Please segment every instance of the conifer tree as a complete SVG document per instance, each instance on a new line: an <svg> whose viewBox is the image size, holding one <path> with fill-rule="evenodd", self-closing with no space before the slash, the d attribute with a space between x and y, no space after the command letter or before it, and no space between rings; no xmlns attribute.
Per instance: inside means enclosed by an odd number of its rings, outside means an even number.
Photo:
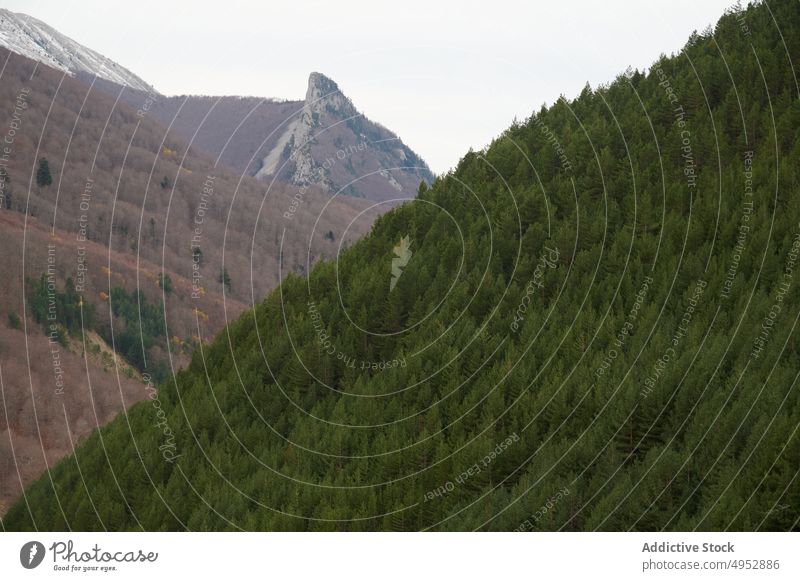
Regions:
<svg viewBox="0 0 800 581"><path fill-rule="evenodd" d="M48 160L44 157L39 159L37 172L36 175L36 180L37 186L41 188L50 186L52 183L52 178Z"/></svg>

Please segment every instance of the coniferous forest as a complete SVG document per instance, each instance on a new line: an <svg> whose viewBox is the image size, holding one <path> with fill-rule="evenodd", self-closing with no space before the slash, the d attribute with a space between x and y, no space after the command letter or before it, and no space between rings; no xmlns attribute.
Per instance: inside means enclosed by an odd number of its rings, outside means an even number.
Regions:
<svg viewBox="0 0 800 581"><path fill-rule="evenodd" d="M170 375L143 401L91 436L31 486L1 521L6 530L481 530L486 531L797 530L800 517L800 112L800 10L796 1L777 0L731 9L710 29L691 35L685 46L643 71L628 69L611 82L561 99L509 127L483 151L469 151L454 170L419 188L418 197L381 216L366 237L310 269L307 277L290 273L277 289L194 352L190 365Z"/></svg>

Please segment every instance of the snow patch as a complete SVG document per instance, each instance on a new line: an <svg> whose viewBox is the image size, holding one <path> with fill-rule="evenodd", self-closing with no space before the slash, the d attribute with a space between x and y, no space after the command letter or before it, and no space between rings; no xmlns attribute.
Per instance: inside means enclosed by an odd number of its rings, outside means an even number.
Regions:
<svg viewBox="0 0 800 581"><path fill-rule="evenodd" d="M135 89L154 93L153 88L143 80L117 63L60 33L45 23L25 14L15 13L5 9L0 9L0 45L16 53L72 75L80 72L92 74L102 79Z"/></svg>

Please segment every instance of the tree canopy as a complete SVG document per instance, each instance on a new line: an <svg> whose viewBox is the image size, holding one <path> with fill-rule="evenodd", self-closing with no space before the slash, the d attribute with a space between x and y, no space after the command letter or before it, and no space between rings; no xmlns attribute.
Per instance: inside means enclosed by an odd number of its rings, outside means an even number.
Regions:
<svg viewBox="0 0 800 581"><path fill-rule="evenodd" d="M380 217L369 235L330 261L320 262L305 279L292 274L261 303L228 326L211 345L200 345L189 366L161 384L156 399L142 403L95 434L30 488L2 522L8 530L661 530L797 530L800 501L798 426L798 258L800 254L800 193L798 185L800 90L791 62L800 63L800 13L795 2L775 1L725 13L714 29L693 36L680 53L660 58L648 71L629 70L611 83L559 101L506 130L485 151L467 153L456 169L419 191L419 198ZM411 244L392 286L394 249L403 238Z"/></svg>

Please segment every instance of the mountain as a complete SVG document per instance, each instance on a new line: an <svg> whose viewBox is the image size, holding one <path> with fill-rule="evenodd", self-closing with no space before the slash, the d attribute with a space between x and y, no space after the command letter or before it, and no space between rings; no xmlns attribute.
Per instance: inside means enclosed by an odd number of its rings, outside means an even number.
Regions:
<svg viewBox="0 0 800 581"><path fill-rule="evenodd" d="M412 198L421 181L432 182L433 175L425 162L393 133L362 115L332 80L319 73L310 74L305 101L284 101L266 98L226 96L164 96L143 80L114 61L80 44L33 17L0 9L0 46L69 74L137 108L147 102L148 114L198 150L243 173L270 181L274 179L300 187L317 186L332 195L337 193L379 201Z"/></svg>
<svg viewBox="0 0 800 581"><path fill-rule="evenodd" d="M134 109L81 80L0 47L3 76L0 85L0 118L4 119L0 171L0 372L0 512L18 497L22 486L32 481L98 427L135 402L148 397L148 386L165 378L189 361L191 353L276 285L286 274L307 272L310 264L322 257L333 258L340 249L368 231L375 214L366 212L367 202L349 197L331 200L326 192L313 187L299 197L295 189L280 183L268 184L235 172L190 149L184 141L146 114L144 101Z"/></svg>
<svg viewBox="0 0 800 581"><path fill-rule="evenodd" d="M341 192L378 201L414 197L421 180L430 183L433 177L426 164L394 134L381 126L370 121L357 111L351 100L344 96L335 82L316 71L310 75L303 109L284 127L278 140L262 161L256 176L263 179L275 177L299 186L318 185L330 193Z"/></svg>
<svg viewBox="0 0 800 581"><path fill-rule="evenodd" d="M32 486L2 521L6 530L798 530L800 418L797 260L800 255L800 89L790 63L800 62L800 14L794 1L776 0L727 12L712 30L693 35L680 53L659 58L647 71L629 70L607 84L537 110L526 121L514 124L483 151L467 153L454 171L439 177L413 201L380 216L370 233L330 261L320 261L306 277L290 276L253 309L245 312L158 390L159 410L171 432L154 429L154 407L144 402L91 437Z"/></svg>
<svg viewBox="0 0 800 581"><path fill-rule="evenodd" d="M50 67L73 75L80 74L88 74L120 85L147 92L155 91L150 85L130 71L104 56L74 41L43 22L25 14L15 13L5 9L0 9L0 45L16 53L42 63Z"/></svg>
<svg viewBox="0 0 800 581"><path fill-rule="evenodd" d="M334 81L316 71L309 76L305 101L283 101L250 97L177 96L157 98L149 113L190 142L192 146L238 171L268 181L276 179L299 187L318 186L332 195L339 193L376 201L407 199L414 196L421 182L431 183L433 175L425 162L389 130L366 118L341 91ZM144 94L122 94L130 102L143 100Z"/></svg>

